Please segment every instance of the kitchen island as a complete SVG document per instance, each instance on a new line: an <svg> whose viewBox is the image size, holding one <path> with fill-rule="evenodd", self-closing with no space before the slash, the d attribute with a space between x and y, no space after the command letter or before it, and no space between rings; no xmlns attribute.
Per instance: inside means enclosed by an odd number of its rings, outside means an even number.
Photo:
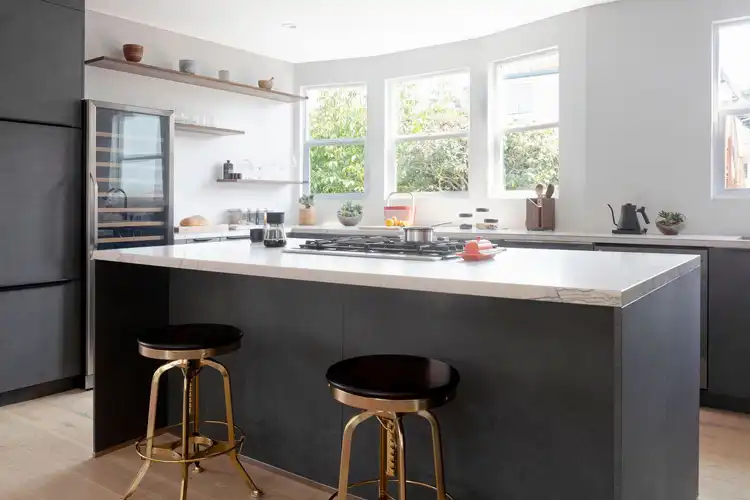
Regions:
<svg viewBox="0 0 750 500"><path fill-rule="evenodd" d="M678 255L510 249L488 262L468 263L461 261L425 262L295 254L240 241L96 252L95 451L101 452L144 434L150 381L155 362L138 357L136 338L141 329L186 322L218 322L239 326L246 334L242 349L223 358L233 378L236 420L248 434L245 456L327 485L336 484L343 421L353 413L331 399L323 376L328 366L343 358L372 353L403 353L436 357L455 365L462 377L456 401L436 412L442 423L448 489L457 499L696 500L698 488L698 454L700 258ZM409 477L432 481L429 432L421 421L406 419ZM365 423L356 435L351 480L371 479L376 468L377 432ZM202 379L202 411L206 418L221 418L223 410L219 379ZM169 390L161 395L160 425L179 421L179 381L171 377ZM411 499L435 498L414 490Z"/></svg>

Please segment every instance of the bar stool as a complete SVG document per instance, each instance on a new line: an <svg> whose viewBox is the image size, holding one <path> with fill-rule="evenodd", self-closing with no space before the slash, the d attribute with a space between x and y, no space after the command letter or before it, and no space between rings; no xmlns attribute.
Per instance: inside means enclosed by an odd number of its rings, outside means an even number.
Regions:
<svg viewBox="0 0 750 500"><path fill-rule="evenodd" d="M244 432L234 425L230 379L227 369L220 363L209 358L234 351L240 348L243 333L233 326L214 324L187 324L171 326L143 333L138 339L139 353L148 358L169 361L156 370L152 378L148 420L147 435L136 443L136 451L144 461L124 499L128 499L134 493L153 462L182 464L181 500L187 499L190 464L196 473L202 472L201 461L227 454L243 476L253 496L260 497L262 493L240 462L238 456L239 450L244 442ZM182 423L165 428L181 428L181 439L167 443L154 443L159 382L162 375L172 368L180 368L184 377L182 411ZM226 413L226 422L210 421L200 422L198 410L199 396L199 374L205 366L216 370L223 376ZM199 433L201 423L226 427L227 441L213 440Z"/></svg>
<svg viewBox="0 0 750 500"><path fill-rule="evenodd" d="M435 490L438 500L453 499L445 490L441 438L438 420L429 410L443 405L454 399L460 376L456 369L440 361L421 357L402 355L373 355L347 359L330 366L326 376L334 399L346 405L363 410L349 421L345 427L342 445L338 491L331 496L329 500L337 497L346 500L348 489L368 484L378 484L379 500L394 499L388 493L388 482L398 483L399 500L406 500L406 484L412 484ZM436 486L408 480L405 476L405 439L402 419L405 414L415 414L427 420L431 426ZM373 417L377 418L380 424L380 459L378 479L363 481L348 485L352 436L357 426Z"/></svg>

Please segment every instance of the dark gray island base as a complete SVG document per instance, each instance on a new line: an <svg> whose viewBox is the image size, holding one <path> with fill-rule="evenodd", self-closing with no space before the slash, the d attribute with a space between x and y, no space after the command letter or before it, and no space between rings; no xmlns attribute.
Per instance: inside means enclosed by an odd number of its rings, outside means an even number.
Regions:
<svg viewBox="0 0 750 500"><path fill-rule="evenodd" d="M337 482L342 424L353 412L332 400L324 376L328 367L343 358L371 353L403 353L435 357L454 365L462 373L456 401L436 411L442 426L448 491L458 500L695 500L698 495L699 324L699 268L691 271L622 308L474 296L279 279L96 261L96 312L95 451L101 452L144 434L151 376L156 363L138 356L136 340L139 329L186 322L212 322L236 325L246 333L241 351L222 357L232 376L236 422L249 434L243 455L330 486ZM407 472L411 479L433 482L429 429L422 420L406 418ZM377 468L377 423L363 423L355 437L351 481L374 478ZM207 372L202 380L202 418L223 418L220 377ZM174 376L162 394L160 424L179 422L180 389ZM411 499L434 499L434 494L410 489Z"/></svg>

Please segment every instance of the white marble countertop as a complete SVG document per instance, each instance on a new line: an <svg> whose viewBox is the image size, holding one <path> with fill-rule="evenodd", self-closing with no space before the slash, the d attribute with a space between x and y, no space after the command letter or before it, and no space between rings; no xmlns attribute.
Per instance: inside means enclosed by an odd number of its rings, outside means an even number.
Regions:
<svg viewBox="0 0 750 500"><path fill-rule="evenodd" d="M510 249L499 254L491 261L469 263L459 260L432 262L284 253L281 249L269 249L260 244L252 244L246 241L228 241L195 245L181 245L95 251L93 258L99 260L232 274L434 292L615 307L622 307L700 266L700 257L683 255L520 249ZM294 247L304 240L290 239L287 245Z"/></svg>
<svg viewBox="0 0 750 500"><path fill-rule="evenodd" d="M479 236L492 239L500 239L510 241L533 241L555 243L598 243L632 245L718 248L729 248L750 249L750 240L744 240L739 236L704 235L696 234L683 234L676 236L665 236L655 230L644 235L618 235L606 233L564 232L560 231L540 232L512 229L486 230L460 230L454 226L436 228L436 234L454 239L470 239ZM291 226L290 231L291 237L296 233L313 233L338 235L399 235L399 230L385 228L379 229L364 229L357 227L345 227L341 225L332 224L319 226Z"/></svg>

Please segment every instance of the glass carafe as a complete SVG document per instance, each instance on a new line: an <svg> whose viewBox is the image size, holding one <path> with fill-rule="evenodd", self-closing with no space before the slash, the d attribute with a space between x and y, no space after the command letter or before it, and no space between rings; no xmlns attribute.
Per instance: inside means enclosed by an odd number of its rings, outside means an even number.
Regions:
<svg viewBox="0 0 750 500"><path fill-rule="evenodd" d="M286 237L284 225L285 216L284 212L273 212L269 211L266 215L266 220L267 224L264 230L264 238L263 242L266 247L276 248L277 247L284 247L286 244Z"/></svg>

